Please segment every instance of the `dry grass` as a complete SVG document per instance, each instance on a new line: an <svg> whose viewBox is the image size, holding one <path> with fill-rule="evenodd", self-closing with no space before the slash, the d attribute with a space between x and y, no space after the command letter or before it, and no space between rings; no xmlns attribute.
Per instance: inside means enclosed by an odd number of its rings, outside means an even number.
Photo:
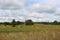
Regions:
<svg viewBox="0 0 60 40"><path fill-rule="evenodd" d="M5 32L0 32L0 40L60 40L60 25L43 25L43 24L36 24L31 26L23 26L23 25L19 25L15 27L12 27L8 25L8 26L4 26L4 25L2 25L0 26L0 31L4 30ZM10 32L10 31L20 31L20 32ZM9 32L6 32L7 30L9 30ZM22 31L22 32L21 32Z"/></svg>
<svg viewBox="0 0 60 40"><path fill-rule="evenodd" d="M0 33L0 40L60 40L60 32L54 32L49 31L45 32L17 32L13 33L15 32L7 33Z"/></svg>
<svg viewBox="0 0 60 40"><path fill-rule="evenodd" d="M9 25L5 26L4 25L0 25L0 32L38 32L48 30L53 30L58 31L59 30L60 32L60 25L46 25L40 24L37 24L28 26L24 25L16 25L16 27L13 27Z"/></svg>

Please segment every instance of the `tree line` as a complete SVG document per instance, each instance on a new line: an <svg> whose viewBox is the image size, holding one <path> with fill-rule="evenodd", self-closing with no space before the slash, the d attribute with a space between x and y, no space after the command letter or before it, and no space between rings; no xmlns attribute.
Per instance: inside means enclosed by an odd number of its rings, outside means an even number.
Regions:
<svg viewBox="0 0 60 40"><path fill-rule="evenodd" d="M49 25L47 24L56 25L60 25L60 22L55 21L53 22L33 22L33 21L29 19L30 20L25 20L25 22L17 21L16 22L14 18L11 22L0 22L0 26L1 24L6 25L13 25L11 26L15 27L15 25L24 25L22 24L27 25L39 24L46 24Z"/></svg>
<svg viewBox="0 0 60 40"><path fill-rule="evenodd" d="M59 22L55 20L56 21L50 22L36 22L34 23L40 24L51 25L60 25L60 22Z"/></svg>
<svg viewBox="0 0 60 40"><path fill-rule="evenodd" d="M25 20L25 22L17 21L16 22L14 18L11 22L0 22L0 26L2 24L6 26L7 25L13 25L11 26L15 27L15 25L24 25L22 24L27 25L33 25L35 23L33 21L29 19L30 20Z"/></svg>

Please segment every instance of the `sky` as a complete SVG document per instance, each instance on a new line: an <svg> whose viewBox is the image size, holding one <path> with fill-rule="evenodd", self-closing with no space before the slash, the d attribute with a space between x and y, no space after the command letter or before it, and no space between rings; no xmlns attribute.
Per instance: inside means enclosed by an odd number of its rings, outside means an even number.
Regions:
<svg viewBox="0 0 60 40"><path fill-rule="evenodd" d="M3 22L12 21L12 19L15 19L17 21L24 21L30 19L35 22L51 22L56 21L54 20L60 21L60 0L0 0L0 22Z"/></svg>

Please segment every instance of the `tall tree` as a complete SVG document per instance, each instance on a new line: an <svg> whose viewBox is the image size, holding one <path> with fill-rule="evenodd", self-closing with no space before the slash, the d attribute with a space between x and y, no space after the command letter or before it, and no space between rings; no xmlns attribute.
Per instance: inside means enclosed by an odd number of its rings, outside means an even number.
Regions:
<svg viewBox="0 0 60 40"><path fill-rule="evenodd" d="M15 27L16 23L14 18L12 21L12 26Z"/></svg>

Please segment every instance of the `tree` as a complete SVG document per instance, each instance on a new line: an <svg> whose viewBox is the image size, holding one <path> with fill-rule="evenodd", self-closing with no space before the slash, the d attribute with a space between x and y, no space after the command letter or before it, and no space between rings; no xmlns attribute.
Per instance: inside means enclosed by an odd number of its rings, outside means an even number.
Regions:
<svg viewBox="0 0 60 40"><path fill-rule="evenodd" d="M31 20L26 20L25 23L25 25L33 25L33 21Z"/></svg>
<svg viewBox="0 0 60 40"><path fill-rule="evenodd" d="M55 21L54 20L53 24L57 24L59 22Z"/></svg>
<svg viewBox="0 0 60 40"><path fill-rule="evenodd" d="M16 24L18 25L23 24L23 22L17 21Z"/></svg>
<svg viewBox="0 0 60 40"><path fill-rule="evenodd" d="M13 19L11 25L12 23L12 25L14 28L16 24L15 19Z"/></svg>
<svg viewBox="0 0 60 40"><path fill-rule="evenodd" d="M57 23L57 21L54 21L54 23Z"/></svg>

